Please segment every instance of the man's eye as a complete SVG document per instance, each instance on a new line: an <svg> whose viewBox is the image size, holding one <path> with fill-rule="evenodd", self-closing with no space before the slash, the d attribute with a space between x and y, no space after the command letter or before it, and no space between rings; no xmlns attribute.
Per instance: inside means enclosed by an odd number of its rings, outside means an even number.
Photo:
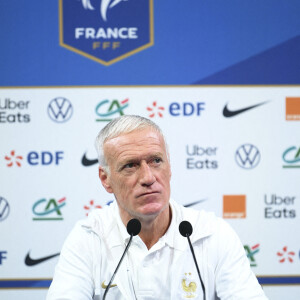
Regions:
<svg viewBox="0 0 300 300"><path fill-rule="evenodd" d="M134 167L136 165L133 163L129 163L125 165L124 168L125 169L129 169Z"/></svg>
<svg viewBox="0 0 300 300"><path fill-rule="evenodd" d="M152 161L156 164L158 164L162 162L162 159L160 158L156 158Z"/></svg>

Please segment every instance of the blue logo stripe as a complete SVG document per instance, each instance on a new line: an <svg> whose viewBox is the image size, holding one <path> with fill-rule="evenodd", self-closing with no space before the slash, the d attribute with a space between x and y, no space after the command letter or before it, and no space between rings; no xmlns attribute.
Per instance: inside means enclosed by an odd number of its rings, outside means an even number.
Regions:
<svg viewBox="0 0 300 300"><path fill-rule="evenodd" d="M21 279L13 280L3 279L1 280L0 281L0 289L5 289L9 288L13 289L22 288L49 288L50 285L52 281L52 279Z"/></svg>
<svg viewBox="0 0 300 300"><path fill-rule="evenodd" d="M280 285L293 284L297 285L300 284L300 275L296 275L294 276L273 276L258 276L257 278L260 284L265 285Z"/></svg>
<svg viewBox="0 0 300 300"><path fill-rule="evenodd" d="M3 279L1 280L0 281L0 289L6 289L29 288L34 289L34 288L38 289L43 288L48 289L52 281L52 279L19 279L13 280ZM300 285L300 275L294 275L296 276L289 275L291 276L257 276L257 278L260 284L265 285L289 285L291 284L296 285Z"/></svg>

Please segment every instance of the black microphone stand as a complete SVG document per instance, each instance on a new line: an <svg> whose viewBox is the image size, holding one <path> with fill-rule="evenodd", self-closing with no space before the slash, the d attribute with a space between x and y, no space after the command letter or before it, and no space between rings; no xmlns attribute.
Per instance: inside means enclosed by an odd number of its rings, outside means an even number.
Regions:
<svg viewBox="0 0 300 300"><path fill-rule="evenodd" d="M187 237L190 248L194 261L200 281L202 287L203 295L203 299L206 300L205 288L200 272L197 262L192 244L190 240L190 235L192 234L193 230L191 223L187 221L182 221L179 226L179 229L180 233L183 237Z"/></svg>
<svg viewBox="0 0 300 300"><path fill-rule="evenodd" d="M141 229L141 224L139 220L135 219L131 219L127 224L127 231L130 236L129 242L128 243L118 264L109 283L106 288L103 296L103 300L105 300L105 298L107 294L115 276L128 249L131 243L133 236L134 236L138 235Z"/></svg>
<svg viewBox="0 0 300 300"><path fill-rule="evenodd" d="M133 237L133 233L132 232L129 240L129 241L121 258L111 279L105 290L103 298L103 300L105 300L106 294L107 294L110 287L117 272L126 253L128 248L129 248L130 245Z"/></svg>
<svg viewBox="0 0 300 300"><path fill-rule="evenodd" d="M188 234L186 234L186 236L188 240L189 244L193 257L196 267L197 271L199 277L203 292L204 298L203 296L204 300L206 300L205 289L205 287L203 281L201 277L199 268L197 262L193 248L191 243L190 238Z"/></svg>

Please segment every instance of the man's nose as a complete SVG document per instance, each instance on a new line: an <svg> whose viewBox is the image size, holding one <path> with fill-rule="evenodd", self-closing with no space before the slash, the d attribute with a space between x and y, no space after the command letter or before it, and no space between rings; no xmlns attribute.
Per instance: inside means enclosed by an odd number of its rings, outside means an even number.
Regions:
<svg viewBox="0 0 300 300"><path fill-rule="evenodd" d="M153 171L151 168L146 162L142 162L140 168L140 181L141 185L145 186L149 186L153 184L156 181L156 177L154 176Z"/></svg>

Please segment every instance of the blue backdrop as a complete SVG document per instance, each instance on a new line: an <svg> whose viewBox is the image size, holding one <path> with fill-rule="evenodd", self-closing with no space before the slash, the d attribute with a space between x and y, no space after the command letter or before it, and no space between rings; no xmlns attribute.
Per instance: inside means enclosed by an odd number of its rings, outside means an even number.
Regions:
<svg viewBox="0 0 300 300"><path fill-rule="evenodd" d="M13 0L0 2L1 27L0 32L1 47L0 66L0 86L89 85L174 85L197 84L300 84L300 63L299 59L300 41L300 2L296 0L224 0L172 0L154 1L154 45L138 53L107 67L60 46L59 41L59 24L58 1L19 1Z"/></svg>

